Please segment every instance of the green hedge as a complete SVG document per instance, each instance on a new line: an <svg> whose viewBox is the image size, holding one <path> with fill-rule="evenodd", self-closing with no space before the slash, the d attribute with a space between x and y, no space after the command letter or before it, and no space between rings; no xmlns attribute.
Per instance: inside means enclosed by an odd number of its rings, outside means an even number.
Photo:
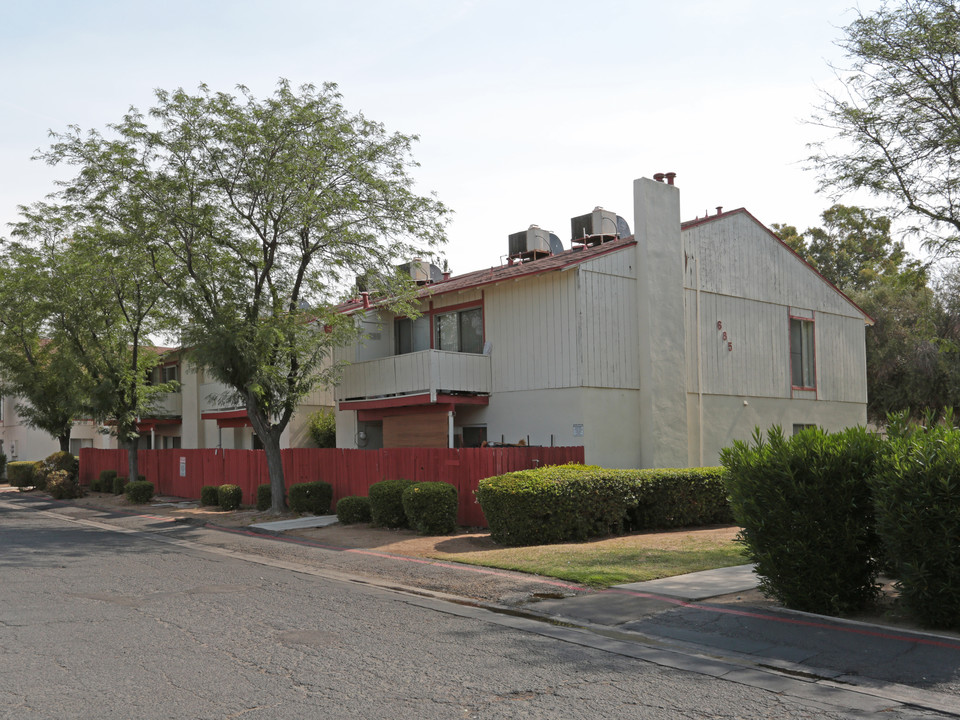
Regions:
<svg viewBox="0 0 960 720"><path fill-rule="evenodd" d="M661 469L630 471L635 480L637 505L629 511L628 518L630 528L635 530L664 529L733 522L733 517L727 497L722 468L718 467L683 469Z"/></svg>
<svg viewBox="0 0 960 720"><path fill-rule="evenodd" d="M113 483L119 472L115 470L102 470L100 473L98 478L95 478L91 481L90 486L91 491L102 492L113 492Z"/></svg>
<svg viewBox="0 0 960 720"><path fill-rule="evenodd" d="M9 485L23 489L29 487L34 487L37 470L42 463L34 461L15 461L7 463L7 477Z"/></svg>
<svg viewBox="0 0 960 720"><path fill-rule="evenodd" d="M242 490L239 486L232 484L224 484L217 487L218 497L218 504L222 510L229 511L235 510L240 507L242 499Z"/></svg>
<svg viewBox="0 0 960 720"><path fill-rule="evenodd" d="M124 493L128 501L134 504L143 504L147 503L153 498L154 492L154 487L153 483L145 481L135 481L127 484L124 489Z"/></svg>
<svg viewBox="0 0 960 720"><path fill-rule="evenodd" d="M408 521L403 506L402 496L405 489L414 483L414 481L403 479L381 481L373 484L369 488L369 499L371 511L371 520L373 525L391 528L408 527Z"/></svg>
<svg viewBox="0 0 960 720"><path fill-rule="evenodd" d="M336 513L339 522L343 524L352 524L366 522L370 522L371 518L370 499L365 496L346 496L338 500L336 507Z"/></svg>
<svg viewBox="0 0 960 720"><path fill-rule="evenodd" d="M218 486L206 485L201 487L200 496L200 506L214 506L219 505L219 497Z"/></svg>
<svg viewBox="0 0 960 720"><path fill-rule="evenodd" d="M50 455L44 460L44 464L47 470L58 470L67 472L70 475L76 477L79 473L79 462L77 458L70 453L65 451L59 451Z"/></svg>
<svg viewBox="0 0 960 720"><path fill-rule="evenodd" d="M760 578L760 590L791 608L819 613L838 614L864 608L877 596L881 546L876 530L870 482L884 449L882 439L860 427L829 435L818 428L807 429L788 439L777 426L764 436L757 430L752 445L739 441L721 453L731 505L736 522L742 527L741 538Z"/></svg>
<svg viewBox="0 0 960 720"><path fill-rule="evenodd" d="M449 534L457 528L458 495L455 486L442 482L419 482L409 486L402 492L402 505L409 525L421 535Z"/></svg>
<svg viewBox="0 0 960 720"><path fill-rule="evenodd" d="M288 492L288 503L291 510L295 512L304 512L316 515L329 515L333 494L332 484L321 481L315 481L291 485Z"/></svg>
<svg viewBox="0 0 960 720"><path fill-rule="evenodd" d="M878 530L886 549L886 558L898 582L901 602L906 610L924 625L960 629L960 430L944 426L924 428L916 426L910 428L890 428L889 452L874 482L874 493Z"/></svg>

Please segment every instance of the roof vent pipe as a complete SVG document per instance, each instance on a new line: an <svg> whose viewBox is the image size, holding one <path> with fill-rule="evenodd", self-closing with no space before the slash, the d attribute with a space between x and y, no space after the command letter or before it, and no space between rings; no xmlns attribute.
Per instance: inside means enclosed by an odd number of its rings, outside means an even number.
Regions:
<svg viewBox="0 0 960 720"><path fill-rule="evenodd" d="M361 293L362 305L364 309L370 309L371 305L370 306L369 293L365 291Z"/></svg>
<svg viewBox="0 0 960 720"><path fill-rule="evenodd" d="M718 206L716 207L717 215L721 215L723 210L722 206Z"/></svg>
<svg viewBox="0 0 960 720"><path fill-rule="evenodd" d="M654 180L658 182L664 182L665 177L664 173L655 173L653 177Z"/></svg>
<svg viewBox="0 0 960 720"><path fill-rule="evenodd" d="M666 180L667 184L673 186L675 178L678 173L672 172L668 172L663 175Z"/></svg>

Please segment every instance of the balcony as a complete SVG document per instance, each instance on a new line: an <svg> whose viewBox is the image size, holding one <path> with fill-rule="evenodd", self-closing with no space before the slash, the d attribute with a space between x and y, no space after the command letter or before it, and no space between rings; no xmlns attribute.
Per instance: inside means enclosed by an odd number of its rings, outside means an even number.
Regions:
<svg viewBox="0 0 960 720"><path fill-rule="evenodd" d="M179 392L173 392L159 394L153 398L150 414L159 417L179 417L182 413L182 394Z"/></svg>
<svg viewBox="0 0 960 720"><path fill-rule="evenodd" d="M492 386L490 357L485 355L434 350L427 350L382 358L350 365L344 369L341 382L335 390L335 399L340 402L429 395L429 402L436 402L438 394L466 394L489 395Z"/></svg>

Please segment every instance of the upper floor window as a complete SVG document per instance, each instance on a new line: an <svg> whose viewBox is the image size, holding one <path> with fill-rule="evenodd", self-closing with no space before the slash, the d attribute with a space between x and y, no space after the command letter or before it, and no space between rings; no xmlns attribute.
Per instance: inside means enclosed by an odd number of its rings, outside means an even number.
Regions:
<svg viewBox="0 0 960 720"><path fill-rule="evenodd" d="M790 318L791 383L794 388L816 389L815 360L814 321L800 318Z"/></svg>
<svg viewBox="0 0 960 720"><path fill-rule="evenodd" d="M481 307L453 312L438 314L434 317L435 339L434 348L442 350L469 353L483 353L483 312Z"/></svg>

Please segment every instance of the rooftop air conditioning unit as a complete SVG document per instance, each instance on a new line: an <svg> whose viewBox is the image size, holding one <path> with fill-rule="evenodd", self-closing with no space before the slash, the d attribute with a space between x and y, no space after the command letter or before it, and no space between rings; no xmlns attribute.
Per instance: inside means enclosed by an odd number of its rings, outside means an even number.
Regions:
<svg viewBox="0 0 960 720"><path fill-rule="evenodd" d="M441 281L443 274L441 269L429 262L421 259L416 259L412 261L401 265L398 268L403 272L409 274L413 281L419 285L427 284Z"/></svg>
<svg viewBox="0 0 960 720"><path fill-rule="evenodd" d="M515 257L530 253L543 254L551 254L550 232L542 229L536 225L531 225L527 230L510 234L508 238L509 242L509 257Z"/></svg>
<svg viewBox="0 0 960 720"><path fill-rule="evenodd" d="M605 236L618 237L618 219L617 214L597 206L592 212L581 216L571 218L572 240L578 240L595 236Z"/></svg>

